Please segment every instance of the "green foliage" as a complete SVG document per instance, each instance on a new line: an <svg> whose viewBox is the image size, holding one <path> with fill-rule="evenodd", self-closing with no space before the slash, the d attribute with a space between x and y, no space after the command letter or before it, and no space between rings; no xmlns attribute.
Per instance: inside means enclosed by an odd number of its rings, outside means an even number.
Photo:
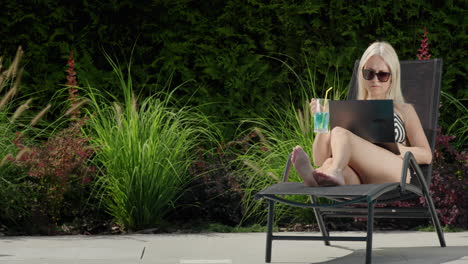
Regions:
<svg viewBox="0 0 468 264"><path fill-rule="evenodd" d="M92 106L89 110L88 114L90 122L89 133L93 143L97 148L96 156L97 162L103 165L104 174L100 179L104 191L103 196L104 205L117 222L127 229L134 230L142 229L156 226L162 222L169 211L173 209L177 200L191 181L188 169L196 157L195 148L201 141L203 137L210 135L209 124L204 116L197 114L196 108L186 107L175 108L171 106L171 94L161 94L144 99L140 102L134 94L130 73L125 77L120 68L108 58L114 69L120 83L124 100L121 104L117 102L113 104L102 100L101 94L89 87L86 94L91 98Z"/></svg>
<svg viewBox="0 0 468 264"><path fill-rule="evenodd" d="M30 213L28 209L28 204L31 200L27 197L32 193L22 188L22 183L24 176L19 176L23 171L6 160L6 156L9 154L16 154L16 148L12 142L15 137L15 128L9 121L7 117L7 112L3 108L0 112L0 159L4 162L0 167L0 219L3 224L9 226L14 226L19 227L29 220Z"/></svg>
<svg viewBox="0 0 468 264"><path fill-rule="evenodd" d="M250 129L243 133L246 137L240 143L247 143L236 161L239 168L238 172L241 176L245 193L243 198L244 212L244 217L242 221L252 221L256 223L265 221L267 212L264 207L264 203L260 203L254 199L254 195L259 191L268 186L282 181L284 168L289 154L296 145L300 145L312 157L312 147L315 135L313 131L313 118L310 112L310 99L314 97L324 97L325 90L317 85L314 77L316 73L314 69L308 68L306 69L309 74L308 80L302 80L289 64L282 62L285 66L289 68L294 75L298 77L298 81L301 85L300 104L291 101L287 109L277 105L273 105L268 109L270 118L249 119L242 122ZM278 204L275 215L277 220L288 218L305 222L315 219L310 215L311 210L302 210ZM348 90L340 84L340 79L336 72L329 72L326 79L328 84L339 85L332 90L330 97L334 99L343 99ZM291 168L290 181L302 181L295 171ZM307 202L309 198L293 196L289 199L295 199L299 202Z"/></svg>
<svg viewBox="0 0 468 264"><path fill-rule="evenodd" d="M465 8L466 1L429 2L420 0L363 2L359 1L233 1L154 0L132 1L70 1L27 0L23 1L3 1L0 17L0 53L11 53L19 45L24 46L26 64L23 79L23 91L35 99L35 105L46 105L50 100L64 97L63 90L56 89L65 81L64 66L71 49L76 53L78 78L100 89L94 95L107 93L115 96L115 101L124 101L124 109L128 110L131 94L122 94L121 89L129 85L114 77L114 69L102 55L103 48L119 58L133 58L131 74L133 88L141 98L152 97L139 105L136 117L131 113L122 113L122 122L128 125L127 135L142 142L157 129L149 127L157 112L185 115L190 124L192 118L179 111L169 106L164 99L158 101L153 95L183 82L192 84L178 86L171 96L182 104L195 105L212 120L221 121L223 138L230 140L237 136L235 128L241 120L250 119L241 125L256 126L256 137L249 139L251 146L241 160L262 165L252 174L260 177L247 182L250 195L265 184L276 181L271 175L279 176L287 154L294 145L301 144L308 150L313 139L305 130L310 129L305 113L307 106L297 110L310 97L323 96L323 91L330 86L335 87L333 97L341 98L349 81L354 63L370 43L376 40L386 40L394 46L402 60L415 59L425 25L428 31L429 50L433 56L444 60L442 103L440 121L444 134L456 134L455 144L458 149L466 148L466 100L468 93L465 82L467 67ZM16 211L20 215L29 211L20 210L33 193L23 186L24 196L14 196L21 191L17 181L22 181L23 172L12 166L2 168L1 198L0 205L8 205L0 213L2 221ZM94 120L102 123L101 132L111 134L110 128L114 128L116 114L109 103L94 105L105 115ZM5 132L0 138L0 155L10 153L10 132ZM121 164L128 169L133 166L143 171L148 168L138 167L125 158L153 158L130 153L130 149L119 158L129 162ZM127 212L118 217L122 223L130 223L132 218L143 219L149 215L133 215ZM122 151L117 145L100 162L110 162L112 155ZM15 130L4 117L0 117L2 133L6 129ZM250 213L246 217L263 217L246 201ZM137 132L136 125L146 124L149 132ZM246 167L238 173L252 173L252 168L243 163ZM47 138L46 132L33 137ZM161 169L169 170L170 165L165 164ZM173 188L179 190L185 189L181 186ZM127 203L127 209L134 205Z"/></svg>
<svg viewBox="0 0 468 264"><path fill-rule="evenodd" d="M16 57L12 61L8 67L0 68L0 91L2 94L0 97L0 222L10 228L15 228L22 227L25 223L30 222L31 212L30 213L31 203L37 194L31 184L25 183L26 176L23 170L11 163L18 151L13 142L16 137L15 133L18 129L17 124L13 122L14 118L13 110L16 106L13 97L18 93L20 77L17 75L19 63L21 59L21 52L19 48Z"/></svg>
<svg viewBox="0 0 468 264"><path fill-rule="evenodd" d="M441 104L440 111L445 114L445 119L439 121L440 126L445 129L447 135L456 135L453 144L457 150L458 149L462 150L466 147L466 143L468 140L468 109L466 106L466 102L468 99L458 99L454 97L450 94L446 92L441 92ZM458 115L454 115L449 119L449 114L446 112L454 108Z"/></svg>
<svg viewBox="0 0 468 264"><path fill-rule="evenodd" d="M283 53L299 75L306 76L306 59L317 69L317 82L323 82L329 68L339 66L338 72L346 84L350 78L354 62L372 41L387 40L397 49L400 59L415 59L424 26L428 29L429 49L435 58L444 58L443 90L456 98L467 98L468 94L464 81L467 65L463 58L467 57L466 44L465 1L426 2L421 0L399 1L381 1L366 3L359 1L245 1L201 1L185 0L163 1L136 1L124 0L105 2L83 1L62 2L58 1L8 1L2 5L0 47L7 51L21 44L25 47L28 64L25 79L29 92L40 92L39 105L43 105L55 91L56 84L63 83L63 62L71 49L76 51L78 76L88 79L94 86L112 93L118 93L119 87L112 76L112 70L101 56L102 48L126 59L135 45L133 71L135 87L141 88L142 95L149 95L166 87L168 79L177 84L194 79L196 85L180 87L176 93L177 98L188 100L193 104L204 104L203 111L223 121L229 120L234 123L225 123L224 136L232 139L237 120L249 117L264 116L270 104L279 103L285 108L288 104L289 91L295 98L300 92L297 80L283 64L265 57ZM457 119L450 114L455 108L442 109L442 120L446 120L444 130Z"/></svg>
<svg viewBox="0 0 468 264"><path fill-rule="evenodd" d="M265 119L247 120L248 125L256 126L247 135L244 141L250 142L249 147L245 153L238 156L238 172L241 176L244 189L243 206L244 204L244 217L243 221L263 222L266 218L266 210L264 210L264 203L260 203L254 199L254 195L263 188L282 181L282 173L289 154L295 145L301 145L307 153L312 153L312 145L314 137L310 115L308 111L308 103L304 102L301 109L297 110L294 104L288 108L275 110L271 119ZM277 220L288 216L292 216L298 212L289 206L278 205L275 214ZM290 181L300 181L299 176L291 169ZM308 197L292 197L303 202L307 201Z"/></svg>
<svg viewBox="0 0 468 264"><path fill-rule="evenodd" d="M94 168L88 167L86 163L92 152L81 133L82 120L70 124L69 120L59 119L52 123L40 121L48 107L31 117L35 110L31 111L31 97L24 103L18 100L12 100L13 96L19 94L21 76L20 63L22 52L19 48L17 54L8 68L0 73L0 85L5 91L0 100L0 220L8 229L9 233L52 234L56 231L57 225L67 220L82 219L84 211L90 212L89 207L94 209L99 206L88 206L87 200L90 193L90 177ZM33 125L38 123L45 126L39 129ZM65 129L60 128L65 124L71 125Z"/></svg>
<svg viewBox="0 0 468 264"><path fill-rule="evenodd" d="M444 232L465 232L466 230L461 228L448 226L442 226L443 233ZM436 232L434 225L429 225L431 226L422 226L417 228L417 231L428 232Z"/></svg>

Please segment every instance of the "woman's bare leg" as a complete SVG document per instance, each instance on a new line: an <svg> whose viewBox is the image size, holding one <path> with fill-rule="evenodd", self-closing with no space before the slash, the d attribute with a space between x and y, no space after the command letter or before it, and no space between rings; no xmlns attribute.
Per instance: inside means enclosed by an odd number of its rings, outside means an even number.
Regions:
<svg viewBox="0 0 468 264"><path fill-rule="evenodd" d="M311 165L310 160L308 156L305 152L300 146L296 146L293 150L292 161L295 168L299 175L303 179L305 186L318 186L318 185L313 176L313 168ZM347 165L343 171L344 176L345 184L361 184L361 180L354 170ZM322 165L318 170L321 171L328 170L333 163L333 158L329 158L324 161Z"/></svg>
<svg viewBox="0 0 468 264"><path fill-rule="evenodd" d="M329 167L319 168L317 171L329 176L331 181L341 182L345 182L345 176L344 171L347 166L351 166L359 176L362 183L374 183L397 182L401 179L402 163L402 159L398 156L359 137L347 130L340 127L335 127L331 132L331 137L332 161Z"/></svg>
<svg viewBox="0 0 468 264"><path fill-rule="evenodd" d="M360 184L362 183L360 178L358 174L351 168L347 164L343 170L343 175L345 183L343 184L349 185L356 184ZM321 172L324 173L324 172L329 170L329 169L333 163L333 158L328 158L323 164L320 168L316 169L317 172Z"/></svg>
<svg viewBox="0 0 468 264"><path fill-rule="evenodd" d="M313 151L312 156L314 163L315 166L322 166L325 161L326 160L331 157L330 138L330 133L317 133L315 136L313 146Z"/></svg>

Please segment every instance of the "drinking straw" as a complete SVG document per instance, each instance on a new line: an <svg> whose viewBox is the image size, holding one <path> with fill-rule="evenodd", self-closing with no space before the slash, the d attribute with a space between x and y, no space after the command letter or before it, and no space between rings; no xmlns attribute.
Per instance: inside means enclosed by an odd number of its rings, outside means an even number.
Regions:
<svg viewBox="0 0 468 264"><path fill-rule="evenodd" d="M329 91L333 89L333 87L331 87L327 89L325 95L324 105L326 105L327 104L328 96Z"/></svg>
<svg viewBox="0 0 468 264"><path fill-rule="evenodd" d="M325 95L324 104L324 108L325 108L328 102L328 95L329 91L333 89L333 87L331 87L327 89ZM324 126L325 118L322 117L321 124L322 129Z"/></svg>

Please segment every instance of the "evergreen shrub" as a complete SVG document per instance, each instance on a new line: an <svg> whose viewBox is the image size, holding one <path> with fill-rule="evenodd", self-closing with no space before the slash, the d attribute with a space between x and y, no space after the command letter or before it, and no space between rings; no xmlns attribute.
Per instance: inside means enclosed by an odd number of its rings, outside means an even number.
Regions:
<svg viewBox="0 0 468 264"><path fill-rule="evenodd" d="M55 92L54 87L63 82L62 61L73 49L78 59L77 73L89 79L93 86L117 94L119 89L112 75L112 70L102 55L102 48L121 58L134 58L133 71L135 87L147 96L166 87L168 79L177 84L193 79L197 85L183 86L175 95L188 100L189 96L194 104L218 102L204 106L204 112L222 121L263 115L270 104L279 102L286 108L290 91L293 98L299 93L297 80L283 64L269 58L284 55L297 73L306 76L306 58L317 70L317 81L322 81L331 67L338 67L339 74L345 81L350 79L354 62L371 42L384 39L394 46L402 60L416 59L415 49L426 25L433 58L444 59L443 90L457 98L467 98L468 92L464 83L466 64L462 58L467 57L466 40L465 5L463 1L430 2L418 0L400 2L384 1L363 3L359 1L305 1L301 2L281 1L193 1L185 0L163 1L136 1L126 0L110 2L80 1L26 1L6 1L2 6L0 37L0 47L7 52L20 44L27 50L26 59L29 63L25 73L25 87L32 92L40 92L39 105L43 105ZM451 106L442 111L441 121L451 125L456 119L450 113L455 108ZM234 139L235 123L225 123L224 135Z"/></svg>

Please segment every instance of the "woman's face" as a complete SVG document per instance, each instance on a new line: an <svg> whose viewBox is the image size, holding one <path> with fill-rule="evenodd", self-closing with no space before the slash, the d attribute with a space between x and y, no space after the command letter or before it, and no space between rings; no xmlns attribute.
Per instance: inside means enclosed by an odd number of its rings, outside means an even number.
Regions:
<svg viewBox="0 0 468 264"><path fill-rule="evenodd" d="M373 74L373 78L369 80L364 79L364 87L368 94L368 99L386 99L387 92L389 91L392 78L391 74L386 82L380 80L377 76L380 71L381 73L381 77L384 77L384 72L390 73L390 69L382 58L376 54L375 56L370 57L366 64L364 65L363 69L368 70L367 72L373 71L374 74L370 73L369 75L372 76ZM379 78L384 80L386 78Z"/></svg>

